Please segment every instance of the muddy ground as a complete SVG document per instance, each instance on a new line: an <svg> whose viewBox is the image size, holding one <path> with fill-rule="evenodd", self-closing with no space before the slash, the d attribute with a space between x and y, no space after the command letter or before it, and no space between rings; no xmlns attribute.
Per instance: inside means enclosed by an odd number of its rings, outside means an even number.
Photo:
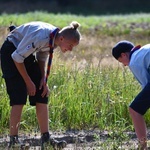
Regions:
<svg viewBox="0 0 150 150"><path fill-rule="evenodd" d="M125 132L121 134L123 135L113 135L113 132L111 133L107 131L103 131L96 130L92 131L76 131L56 132L50 132L52 137L58 140L63 140L67 141L67 145L63 150L107 150L133 150L137 149L138 143L137 139L136 141L136 136L134 132ZM20 136L21 141L27 145L30 145L30 150L40 150L40 134L28 135L30 134L26 135L25 134ZM9 141L9 139L8 135L6 135L0 137L0 150L4 150L7 149L7 145ZM126 137L125 140L122 140L122 137ZM150 134L148 132L148 138L150 138Z"/></svg>

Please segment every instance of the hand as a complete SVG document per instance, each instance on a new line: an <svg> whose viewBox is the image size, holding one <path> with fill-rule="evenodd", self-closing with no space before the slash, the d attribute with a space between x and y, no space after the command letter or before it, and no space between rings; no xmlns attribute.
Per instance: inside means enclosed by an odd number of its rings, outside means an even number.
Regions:
<svg viewBox="0 0 150 150"><path fill-rule="evenodd" d="M33 96L35 95L36 91L36 87L34 83L33 83L26 70L26 68L24 64L25 63L19 63L15 61L14 62L20 74L24 80L26 84L27 92L28 95Z"/></svg>
<svg viewBox="0 0 150 150"><path fill-rule="evenodd" d="M45 79L41 79L40 85L39 89L41 90L43 87L43 91L41 95L42 97L46 96L47 98L50 94L50 90L46 82L45 83Z"/></svg>
<svg viewBox="0 0 150 150"><path fill-rule="evenodd" d="M47 98L50 94L50 90L47 84L43 87L43 91L41 96L44 97L46 95Z"/></svg>
<svg viewBox="0 0 150 150"><path fill-rule="evenodd" d="M26 84L27 90L28 95L33 96L36 94L36 88L35 84L31 81L30 82Z"/></svg>

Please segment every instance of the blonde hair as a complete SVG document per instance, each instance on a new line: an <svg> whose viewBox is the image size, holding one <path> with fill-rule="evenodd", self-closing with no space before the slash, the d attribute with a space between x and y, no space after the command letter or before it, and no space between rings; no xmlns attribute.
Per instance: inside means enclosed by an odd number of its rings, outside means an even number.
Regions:
<svg viewBox="0 0 150 150"><path fill-rule="evenodd" d="M60 36L63 36L68 39L73 39L79 41L80 41L81 37L81 35L78 29L80 26L80 24L76 21L72 21L69 26L67 26L63 28L59 31Z"/></svg>

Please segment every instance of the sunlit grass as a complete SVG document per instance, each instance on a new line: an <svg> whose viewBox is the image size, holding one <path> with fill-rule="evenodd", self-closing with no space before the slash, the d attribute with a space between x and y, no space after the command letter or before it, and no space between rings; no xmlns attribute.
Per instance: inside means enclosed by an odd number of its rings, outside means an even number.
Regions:
<svg viewBox="0 0 150 150"><path fill-rule="evenodd" d="M58 109L62 113L58 112L63 116L60 118L64 118L68 121L64 124L70 128L90 128L98 126L101 128L105 128L105 124L107 123L107 126L114 124L120 119L124 118L128 119L128 125L130 121L128 114L128 104L131 99L130 98L134 97L136 93L136 90L133 91L131 84L133 84L134 80L128 70L124 70L108 68L94 68L91 66L87 66L84 71L76 70L67 70L63 68L67 65L63 65L65 66L60 66L60 68L56 70L57 73L53 75L50 79L50 86L52 86L51 95L54 95L49 99L51 99L50 106L53 111L53 103L57 105L54 106L54 110ZM51 116L56 115L54 112ZM127 79L130 78L130 80Z"/></svg>
<svg viewBox="0 0 150 150"><path fill-rule="evenodd" d="M128 104L136 94L139 89L135 82L136 87L134 84L134 80L132 76L128 70L123 70L119 68L115 69L107 67L108 68L95 68L88 64L84 70L80 70L77 68L71 68L67 66L67 64L60 65L54 61L53 68L51 71L51 75L48 82L51 90L51 94L49 100L50 117L49 119L51 128L53 129L57 128L68 129L88 129L97 127L101 129L108 129L113 126L117 126L118 122L123 125L130 125L131 121L128 112ZM21 125L26 129L34 127L32 126L37 126L35 111L34 107L26 106L23 113ZM5 127L8 126L9 112L8 97L6 96L5 87L1 90L1 116L2 120L1 123L1 127ZM0 84L3 85L3 82Z"/></svg>

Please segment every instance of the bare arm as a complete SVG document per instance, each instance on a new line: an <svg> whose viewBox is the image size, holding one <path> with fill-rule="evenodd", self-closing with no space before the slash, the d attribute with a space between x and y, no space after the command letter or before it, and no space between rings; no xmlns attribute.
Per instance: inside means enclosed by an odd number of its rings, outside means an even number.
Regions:
<svg viewBox="0 0 150 150"><path fill-rule="evenodd" d="M41 96L44 97L45 95L48 96L50 91L45 79L46 79L46 68L47 70L46 66L46 62L42 61L38 61L39 66L41 71L42 79L41 77L40 85L39 89L42 89L43 86L43 91Z"/></svg>
<svg viewBox="0 0 150 150"><path fill-rule="evenodd" d="M36 88L34 83L33 83L26 70L24 63L17 63L15 60L14 62L18 70L22 77L25 82L27 89L27 91L30 96L34 96L36 92Z"/></svg>
<svg viewBox="0 0 150 150"><path fill-rule="evenodd" d="M42 78L45 79L46 75L46 62L42 61L37 60L39 61L38 62L41 72Z"/></svg>

